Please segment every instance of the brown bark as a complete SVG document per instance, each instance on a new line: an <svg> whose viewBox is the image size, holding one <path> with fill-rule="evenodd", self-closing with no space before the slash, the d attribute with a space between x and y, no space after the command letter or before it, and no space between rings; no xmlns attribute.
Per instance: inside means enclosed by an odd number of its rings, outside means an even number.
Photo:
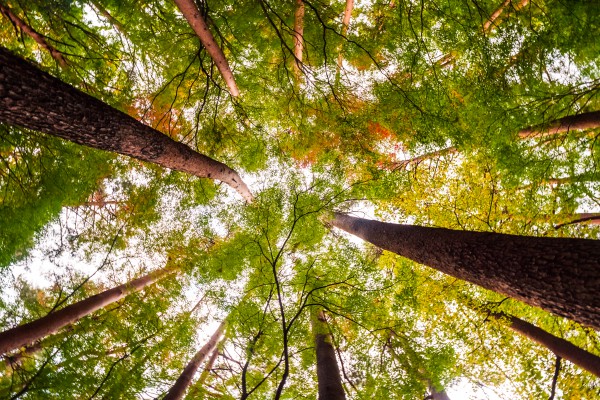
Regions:
<svg viewBox="0 0 600 400"><path fill-rule="evenodd" d="M0 334L0 354L4 354L10 351L34 342L42 338L55 333L62 328L77 321L82 318L102 308L146 287L152 284L161 278L176 271L171 268L165 268L152 272L147 275L85 299L56 311L36 320L5 331Z"/></svg>
<svg viewBox="0 0 600 400"><path fill-rule="evenodd" d="M64 69L68 68L68 64L62 53L49 44L44 36L36 31L25 22L12 12L8 6L0 3L0 11L3 15L23 32L29 36L44 49L49 52L52 57L57 61L60 66Z"/></svg>
<svg viewBox="0 0 600 400"><path fill-rule="evenodd" d="M193 0L173 0L198 37L208 53L216 65L220 73L227 85L232 96L237 97L240 93L231 70L228 62L223 52L216 42L205 21L199 10Z"/></svg>
<svg viewBox="0 0 600 400"><path fill-rule="evenodd" d="M553 121L548 124L539 125L522 129L519 133L519 137L523 139L532 138L548 135L554 135L560 133L568 132L574 130L582 130L600 127L600 111L595 111L564 117Z"/></svg>
<svg viewBox="0 0 600 400"><path fill-rule="evenodd" d="M213 351L198 380L190 390L189 394L190 398L195 398L199 396L204 390L203 386L211 371L213 367L215 362L219 355L219 345Z"/></svg>
<svg viewBox="0 0 600 400"><path fill-rule="evenodd" d="M187 365L175 383L170 389L163 400L177 400L182 399L187 389L190 385L194 375L198 369L200 365L209 354L209 353L215 349L220 338L223 334L225 329L225 322L222 322L218 328L205 345L198 351Z"/></svg>
<svg viewBox="0 0 600 400"><path fill-rule="evenodd" d="M96 0L92 0L91 2L93 6L103 17L107 19L107 21L111 23L121 34L126 35L125 29L124 28L120 21L119 21L110 14L106 8L104 8L100 2Z"/></svg>
<svg viewBox="0 0 600 400"><path fill-rule="evenodd" d="M353 217L335 212L332 224L377 246L438 270L449 275L475 284L600 330L600 297L597 292L600 282L600 241L587 239L531 237L484 232L463 231L387 223Z"/></svg>
<svg viewBox="0 0 600 400"><path fill-rule="evenodd" d="M346 0L346 4L342 21L341 36L345 37L347 33L354 6L354 0ZM342 67L343 56L342 51L342 45L338 50L337 69L338 73Z"/></svg>
<svg viewBox="0 0 600 400"><path fill-rule="evenodd" d="M60 137L82 145L118 153L197 176L220 180L226 183L236 190L248 201L252 201L252 194L236 172L224 164L194 151L184 144L176 141L120 111L115 109L95 98L82 92L42 71L3 48L0 48L0 122L16 125Z"/></svg>
<svg viewBox="0 0 600 400"><path fill-rule="evenodd" d="M505 0L490 16L486 22L484 23L483 28L484 33L490 33L494 26L497 26L497 23L495 23L501 16L509 5L512 5L512 0ZM529 3L529 0L522 0L518 5L514 6L514 11L518 11Z"/></svg>
<svg viewBox="0 0 600 400"><path fill-rule="evenodd" d="M582 349L576 346L564 339L557 337L538 327L530 323L513 316L500 312L492 312L488 310L488 316L498 320L506 321L507 324L511 329L545 347L561 358L565 359L595 375L600 377L600 357Z"/></svg>
<svg viewBox="0 0 600 400"><path fill-rule="evenodd" d="M574 224L585 223L595 225L600 225L600 214L596 213L580 213L572 215L574 218L568 221L555 226L554 229L558 229L562 227Z"/></svg>
<svg viewBox="0 0 600 400"><path fill-rule="evenodd" d="M427 397L432 400L451 400L450 398L445 391L446 390L437 391L431 384L430 386L430 395Z"/></svg>
<svg viewBox="0 0 600 400"><path fill-rule="evenodd" d="M320 310L312 317L312 326L315 343L317 362L318 396L318 400L345 400L346 396L342 384L340 371L337 363L335 351L332 343L332 339L324 312Z"/></svg>
<svg viewBox="0 0 600 400"><path fill-rule="evenodd" d="M294 69L296 80L299 80L302 66L304 41L303 40L304 21L305 7L303 0L296 0L297 5L294 17L294 30L293 34L294 40Z"/></svg>

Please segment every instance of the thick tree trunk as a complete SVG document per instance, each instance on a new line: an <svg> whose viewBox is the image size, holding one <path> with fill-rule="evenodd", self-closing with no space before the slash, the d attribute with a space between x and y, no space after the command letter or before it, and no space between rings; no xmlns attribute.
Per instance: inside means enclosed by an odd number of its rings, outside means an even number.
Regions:
<svg viewBox="0 0 600 400"><path fill-rule="evenodd" d="M58 310L34 321L19 326L0 333L0 354L4 354L10 351L34 342L42 338L55 333L62 328L77 321L82 318L100 309L125 297L130 294L138 291L167 275L176 271L171 268L165 268L154 272L145 276L108 290Z"/></svg>
<svg viewBox="0 0 600 400"><path fill-rule="evenodd" d="M62 53L49 44L45 37L36 31L11 11L9 7L1 3L0 4L0 11L7 19L21 30L21 31L29 36L44 49L48 51L53 58L57 61L60 66L64 69L68 68L68 64Z"/></svg>
<svg viewBox="0 0 600 400"><path fill-rule="evenodd" d="M215 348L225 329L225 322L222 322L218 328L208 341L194 356L185 368L182 373L163 399L164 400L177 400L182 399L187 389L191 383L194 375L203 361Z"/></svg>
<svg viewBox="0 0 600 400"><path fill-rule="evenodd" d="M600 357L582 349L576 346L564 339L557 337L530 323L513 316L500 312L494 312L488 311L488 316L499 320L506 321L509 327L513 330L526 337L547 348L556 355L571 362L576 365L599 377L600 377Z"/></svg>
<svg viewBox="0 0 600 400"><path fill-rule="evenodd" d="M600 127L600 111L594 111L561 118L546 124L535 126L524 129L519 132L519 137L524 139L529 138L533 138L546 135L552 135L566 132L574 130L582 130Z"/></svg>
<svg viewBox="0 0 600 400"><path fill-rule="evenodd" d="M240 193L246 200L252 201L252 194L237 173L226 165L194 151L184 144L175 141L163 134L129 116L53 77L0 47L0 121L57 136L85 146L115 152L200 177L215 179L225 182Z"/></svg>
<svg viewBox="0 0 600 400"><path fill-rule="evenodd" d="M426 398L433 400L451 400L449 396L447 394L445 390L437 391L433 385L430 385L429 389L430 391L430 395Z"/></svg>
<svg viewBox="0 0 600 400"><path fill-rule="evenodd" d="M326 317L321 309L312 316L312 327L315 344L317 361L318 395L318 400L345 400L345 393L342 384L340 372L336 358L335 350L332 343L332 339L327 322Z"/></svg>
<svg viewBox="0 0 600 400"><path fill-rule="evenodd" d="M227 85L232 96L237 97L240 93L231 70L228 62L223 52L216 42L205 21L199 10L193 0L173 0L189 24L193 29L208 53L213 60Z"/></svg>
<svg viewBox="0 0 600 400"><path fill-rule="evenodd" d="M452 276L478 285L600 330L600 297L597 292L600 285L600 241L583 239L531 237L484 232L458 231L454 230L395 224L357 218L336 212L331 224L378 246Z"/></svg>
<svg viewBox="0 0 600 400"><path fill-rule="evenodd" d="M294 30L293 34L294 40L294 69L297 82L300 78L303 57L304 39L303 40L304 22L305 6L303 0L296 0L297 5L294 17Z"/></svg>

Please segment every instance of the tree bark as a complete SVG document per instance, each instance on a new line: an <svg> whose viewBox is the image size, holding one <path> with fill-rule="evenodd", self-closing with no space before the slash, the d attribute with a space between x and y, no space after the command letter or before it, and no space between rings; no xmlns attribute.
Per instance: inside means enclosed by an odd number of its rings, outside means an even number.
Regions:
<svg viewBox="0 0 600 400"><path fill-rule="evenodd" d="M332 339L324 312L320 309L312 316L312 327L315 344L317 361L318 395L318 400L345 400L346 396L342 384L340 371L337 363L335 351L332 343Z"/></svg>
<svg viewBox="0 0 600 400"><path fill-rule="evenodd" d="M49 44L43 35L36 31L11 11L11 9L6 5L0 3L0 12L7 17L6 18L23 32L29 36L44 49L48 51L53 58L57 61L61 68L66 69L68 68L68 64L62 53Z"/></svg>
<svg viewBox="0 0 600 400"><path fill-rule="evenodd" d="M567 132L574 130L582 130L600 127L600 111L595 111L564 117L553 121L548 124L544 124L526 128L521 130L519 133L519 137L523 139L539 137L539 136L550 135Z"/></svg>
<svg viewBox="0 0 600 400"><path fill-rule="evenodd" d="M252 201L252 194L236 172L224 164L194 151L184 144L173 140L167 136L98 100L53 77L3 48L0 48L0 122L11 124L57 136L85 146L115 152L176 170L186 172L196 176L220 180L226 183L236 190L248 201Z"/></svg>
<svg viewBox="0 0 600 400"><path fill-rule="evenodd" d="M502 312L494 312L486 310L489 317L499 320L505 321L511 329L524 336L547 348L556 355L584 369L600 378L600 357L582 349L576 346L564 339L557 337L538 327L528 322Z"/></svg>
<svg viewBox="0 0 600 400"><path fill-rule="evenodd" d="M165 276L176 271L169 267L152 272L147 275L85 299L56 311L36 320L5 331L0 334L0 354L4 354L10 351L34 342L42 338L55 333L62 328L77 321L82 318L143 288L154 283Z"/></svg>
<svg viewBox="0 0 600 400"><path fill-rule="evenodd" d="M449 396L447 394L445 390L437 391L433 385L430 385L429 389L431 394L427 397L432 400L451 400Z"/></svg>
<svg viewBox="0 0 600 400"><path fill-rule="evenodd" d="M198 37L208 53L216 65L220 73L227 85L232 96L237 97L240 93L231 70L228 62L222 50L217 44L204 19L193 0L173 0Z"/></svg>
<svg viewBox="0 0 600 400"><path fill-rule="evenodd" d="M354 6L354 0L346 0L346 4L342 21L341 36L344 37L346 36L349 26L350 21ZM337 68L338 74L341 69L343 60L342 45L338 50Z"/></svg>
<svg viewBox="0 0 600 400"><path fill-rule="evenodd" d="M200 365L209 354L210 352L214 350L225 329L225 322L222 322L218 328L205 345L198 351L187 365L175 383L170 389L163 400L177 400L182 399L187 389L190 385L194 375L198 369Z"/></svg>
<svg viewBox="0 0 600 400"><path fill-rule="evenodd" d="M303 56L304 41L303 38L304 23L305 7L303 0L296 0L297 5L294 17L294 30L293 34L294 40L294 69L297 82L300 78Z"/></svg>
<svg viewBox="0 0 600 400"><path fill-rule="evenodd" d="M449 275L475 284L600 330L600 297L597 292L600 285L600 241L586 239L531 237L484 232L460 231L445 229L395 224L357 218L335 212L332 224L377 246L438 270Z"/></svg>
<svg viewBox="0 0 600 400"><path fill-rule="evenodd" d="M426 160L443 156L457 153L458 149L455 147L450 147L424 154L420 156L414 157L410 159L398 161L391 164L394 170L406 169L411 165L417 165Z"/></svg>
<svg viewBox="0 0 600 400"><path fill-rule="evenodd" d="M585 223L595 225L600 225L600 214L596 213L581 213L573 215L574 218L570 220L555 226L554 229L558 229L562 227L574 224Z"/></svg>
<svg viewBox="0 0 600 400"><path fill-rule="evenodd" d="M119 21L110 14L108 10L106 10L98 0L91 0L91 3L96 10L113 25L116 29L118 31L122 34L126 36L127 36L124 27L121 23L120 21Z"/></svg>

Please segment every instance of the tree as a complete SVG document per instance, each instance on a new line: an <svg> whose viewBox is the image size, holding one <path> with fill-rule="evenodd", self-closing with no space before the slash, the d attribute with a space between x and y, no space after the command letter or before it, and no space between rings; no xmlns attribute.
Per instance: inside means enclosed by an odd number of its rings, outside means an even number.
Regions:
<svg viewBox="0 0 600 400"><path fill-rule="evenodd" d="M247 201L251 201L252 196L246 185L235 171L221 163L201 154L195 152L185 145L177 142L137 121L123 113L41 71L25 61L13 55L5 49L0 49L0 59L3 107L0 121L51 134L74 142L92 147L115 152L158 164L168 168L187 172L195 176L206 177L223 181L238 191ZM37 103L30 100L37 99Z"/></svg>
<svg viewBox="0 0 600 400"><path fill-rule="evenodd" d="M593 240L562 238L540 238L482 232L458 231L444 229L386 223L358 218L336 212L331 222L335 226L383 248L456 277L571 319L600 330L600 317L594 289L600 251L600 244ZM574 293L572 287L580 288Z"/></svg>
<svg viewBox="0 0 600 400"><path fill-rule="evenodd" d="M600 376L600 357L590 353L575 346L566 340L555 336L528 322L511 315L501 312L495 312L491 310L485 310L487 317L506 323L509 328L522 335L538 343L554 353L556 356L567 360L597 376Z"/></svg>
<svg viewBox="0 0 600 400"><path fill-rule="evenodd" d="M208 342L197 352L187 365L175 383L168 392L164 398L166 400L175 400L182 399L188 387L191 385L194 375L202 363L216 347L225 330L225 322L222 322L210 338Z"/></svg>
<svg viewBox="0 0 600 400"><path fill-rule="evenodd" d="M327 228L328 210L374 213L382 221L408 221L411 225L454 229L426 231L434 241L417 249L434 261L442 259L434 244L455 256L453 265L468 279L474 272L485 285L576 315L587 300L596 313L595 274L570 270L556 283L563 257L597 258L597 253L563 250L563 241L598 239L600 230L589 218L600 213L598 128L551 134L561 119L600 111L599 33L600 17L593 2L499 0L415 2L380 0L362 2L157 0L141 4L136 0L30 0L10 2L10 11L69 62L66 70L15 18L0 18L0 45L102 102L51 91L46 77L12 62L0 63L0 75L16 69L0 86L0 115L15 113L10 99L19 94L20 122L45 131L59 120L62 134L123 138L98 128L125 124L141 136L150 151L156 133L167 139L236 169L252 187L253 202L241 203L222 185L192 175L193 154L179 170L95 149L14 126L0 127L0 283L0 331L46 316L145 271L156 270L177 259L178 279L164 279L6 357L0 377L0 398L160 398L168 392L197 352L198 327L227 320L227 339L204 365L205 371L184 396L188 398L317 398L323 375L314 335L322 332L337 393L355 399L453 397L457 389L471 397L526 398L598 398L599 378L569 362L560 362L544 347L469 308L465 297L483 304L502 304L498 311L521 318L591 354L600 355L600 338L594 329L460 280ZM532 254L528 271L500 262L526 251L525 242L549 242L557 249ZM464 256L461 239L451 246L436 241L441 232L470 238L473 231L491 233ZM506 239L498 234L519 235L518 251L489 254ZM518 138L523 127L534 127L540 135ZM570 295L578 296L578 309L561 309L572 302ZM121 120L97 119L124 110ZM86 120L74 125L70 112ZM93 112L80 110L93 102ZM558 295L543 285L556 285Z"/></svg>
<svg viewBox="0 0 600 400"><path fill-rule="evenodd" d="M231 93L235 97L239 96L239 90L236 84L228 62L222 51L217 44L204 19L193 0L174 0L177 6L180 10L201 41L207 51L217 66Z"/></svg>
<svg viewBox="0 0 600 400"><path fill-rule="evenodd" d="M346 396L342 385L340 371L336 359L336 353L332 341L332 336L329 330L325 314L322 310L313 311L312 320L311 319L317 359L318 395L320 400L345 400Z"/></svg>
<svg viewBox="0 0 600 400"><path fill-rule="evenodd" d="M57 311L51 313L39 319L19 326L0 333L0 353L3 354L20 347L34 342L48 335L52 335L62 328L84 317L141 289L174 272L173 268L169 267L164 269L152 272L147 275L103 292L86 299L65 307Z"/></svg>

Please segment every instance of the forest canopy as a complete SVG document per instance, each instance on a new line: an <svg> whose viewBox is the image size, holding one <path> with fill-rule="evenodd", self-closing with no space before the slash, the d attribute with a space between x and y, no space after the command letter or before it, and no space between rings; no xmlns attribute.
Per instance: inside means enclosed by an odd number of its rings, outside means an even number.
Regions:
<svg viewBox="0 0 600 400"><path fill-rule="evenodd" d="M0 399L431 399L600 398L600 97L600 4L596 1L530 0L239 0L0 0Z"/></svg>

